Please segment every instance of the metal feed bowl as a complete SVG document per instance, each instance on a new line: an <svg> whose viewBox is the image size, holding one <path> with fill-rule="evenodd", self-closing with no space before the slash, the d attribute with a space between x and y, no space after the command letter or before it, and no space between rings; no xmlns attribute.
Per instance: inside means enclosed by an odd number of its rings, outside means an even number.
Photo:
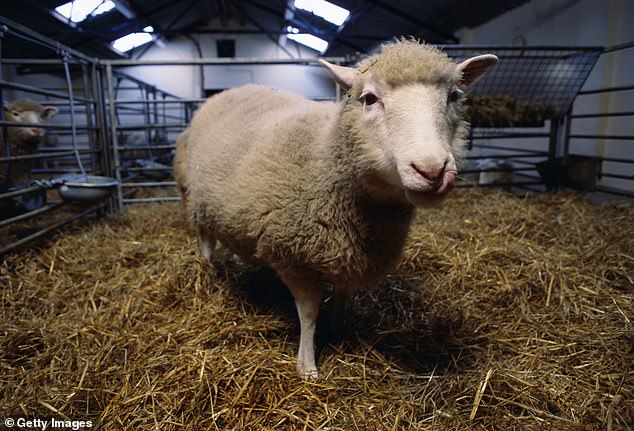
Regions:
<svg viewBox="0 0 634 431"><path fill-rule="evenodd" d="M59 188L59 194L64 200L77 201L89 201L102 199L110 195L119 182L115 179L110 177L87 175L69 175L59 178L63 182Z"/></svg>

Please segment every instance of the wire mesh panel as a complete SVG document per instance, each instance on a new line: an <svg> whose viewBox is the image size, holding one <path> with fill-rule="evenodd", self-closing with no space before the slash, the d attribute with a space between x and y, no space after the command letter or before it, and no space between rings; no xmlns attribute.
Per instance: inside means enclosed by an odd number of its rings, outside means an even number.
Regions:
<svg viewBox="0 0 634 431"><path fill-rule="evenodd" d="M458 62L472 56L485 53L494 53L501 61L477 83L469 90L469 114L473 126L530 126L543 124L544 120L565 116L576 96L602 52L601 47L577 48L547 47L515 48L499 47L447 46L442 49Z"/></svg>

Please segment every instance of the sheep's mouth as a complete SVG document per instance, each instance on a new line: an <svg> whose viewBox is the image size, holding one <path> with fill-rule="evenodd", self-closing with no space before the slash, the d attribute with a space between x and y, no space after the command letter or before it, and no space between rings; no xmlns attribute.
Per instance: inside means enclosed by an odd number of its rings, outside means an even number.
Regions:
<svg viewBox="0 0 634 431"><path fill-rule="evenodd" d="M442 179L435 183L426 184L421 187L405 188L405 196L413 205L424 205L431 204L442 201L446 195L453 187L455 179L457 175L457 171L446 171L443 176Z"/></svg>
<svg viewBox="0 0 634 431"><path fill-rule="evenodd" d="M457 176L457 171L453 170L443 172L439 177L433 179L423 178L419 177L414 181L404 185L404 190L419 194L443 194L451 190Z"/></svg>

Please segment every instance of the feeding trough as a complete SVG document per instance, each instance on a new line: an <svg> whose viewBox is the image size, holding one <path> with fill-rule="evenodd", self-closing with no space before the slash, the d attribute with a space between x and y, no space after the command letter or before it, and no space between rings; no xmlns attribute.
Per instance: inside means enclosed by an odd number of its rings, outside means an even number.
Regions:
<svg viewBox="0 0 634 431"><path fill-rule="evenodd" d="M537 164L537 170L546 185L548 189L558 189L562 187L569 187L587 191L595 191L600 168L600 159L596 157L580 155L569 155L567 156L544 161Z"/></svg>
<svg viewBox="0 0 634 431"><path fill-rule="evenodd" d="M147 178L158 180L162 180L170 176L171 167L152 160L140 159L135 161L141 168L141 174Z"/></svg>
<svg viewBox="0 0 634 431"><path fill-rule="evenodd" d="M8 190L10 191L20 191L29 188L37 187L37 189L24 194L19 195L13 198L13 201L17 208L27 212L36 210L44 206L46 202L46 189L39 187L35 184L22 184Z"/></svg>
<svg viewBox="0 0 634 431"><path fill-rule="evenodd" d="M8 199L0 202L0 220L10 217L40 209L46 204L46 189L41 187L34 183L29 185L25 183L8 189L6 193L14 195ZM26 189L32 189L27 192Z"/></svg>
<svg viewBox="0 0 634 431"><path fill-rule="evenodd" d="M17 207L26 212L34 211L43 207L46 203L46 190L36 190L36 191L28 193L17 198L14 198L14 203L15 201Z"/></svg>
<svg viewBox="0 0 634 431"><path fill-rule="evenodd" d="M110 195L118 184L117 180L110 177L89 175L77 174L71 174L59 178L61 185L58 190L60 195L64 200L73 201L89 201L102 199Z"/></svg>

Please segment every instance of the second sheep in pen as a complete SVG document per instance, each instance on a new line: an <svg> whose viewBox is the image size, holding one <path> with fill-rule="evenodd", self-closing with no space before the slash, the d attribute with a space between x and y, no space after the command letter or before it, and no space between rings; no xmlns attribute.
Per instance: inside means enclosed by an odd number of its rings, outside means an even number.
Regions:
<svg viewBox="0 0 634 431"><path fill-rule="evenodd" d="M24 123L28 125L7 127L6 144L3 135L0 144L0 157L9 156L28 156L36 153L41 140L45 132L39 124L45 123L58 112L57 108L50 106L43 106L39 103L29 99L25 99L6 103L3 108L4 120L18 123ZM5 190L20 184L32 181L32 159L14 160L10 162L0 163L0 190Z"/></svg>

